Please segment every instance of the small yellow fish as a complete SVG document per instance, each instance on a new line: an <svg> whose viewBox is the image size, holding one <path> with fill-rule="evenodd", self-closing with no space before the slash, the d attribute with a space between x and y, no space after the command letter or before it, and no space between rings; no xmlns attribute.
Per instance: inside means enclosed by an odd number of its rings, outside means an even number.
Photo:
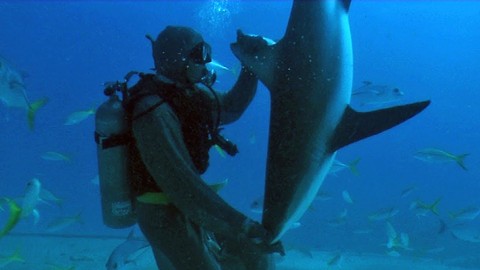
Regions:
<svg viewBox="0 0 480 270"><path fill-rule="evenodd" d="M214 145L214 147L215 149L222 158L226 158L226 154L224 150L219 146L218 145Z"/></svg>
<svg viewBox="0 0 480 270"><path fill-rule="evenodd" d="M13 254L6 256L0 256L0 268L3 269L8 265L14 262L20 262L24 263L25 261L21 256L19 251L18 250L13 253Z"/></svg>
<svg viewBox="0 0 480 270"><path fill-rule="evenodd" d="M480 213L480 209L477 207L471 206L460 210L456 212L450 212L449 215L452 219L463 220L474 220Z"/></svg>
<svg viewBox="0 0 480 270"><path fill-rule="evenodd" d="M49 266L48 270L75 270L75 266L71 266L69 267L60 265L53 263L44 263Z"/></svg>
<svg viewBox="0 0 480 270"><path fill-rule="evenodd" d="M68 155L53 151L50 151L43 153L41 156L42 159L52 161L64 161L69 162L71 161L71 157L69 156Z"/></svg>
<svg viewBox="0 0 480 270"><path fill-rule="evenodd" d="M340 268L340 264L342 260L342 255L339 253L337 253L337 254L333 256L333 257L328 260L327 265L332 267L335 266L339 266Z"/></svg>
<svg viewBox="0 0 480 270"><path fill-rule="evenodd" d="M388 221L386 223L386 227L388 239L388 241L386 245L388 249L402 249L409 250L409 238L408 234L404 233L397 233L394 228L392 224Z"/></svg>
<svg viewBox="0 0 480 270"><path fill-rule="evenodd" d="M29 105L27 113L27 120L29 128L32 132L34 130L34 126L35 118L37 111L45 105L48 101L47 97L42 99L38 100Z"/></svg>
<svg viewBox="0 0 480 270"><path fill-rule="evenodd" d="M9 209L10 213L7 221L5 225L0 231L0 238L1 238L10 232L16 225L20 219L21 215L21 209L18 204L14 201L8 198L5 197L1 199L8 204Z"/></svg>
<svg viewBox="0 0 480 270"><path fill-rule="evenodd" d="M147 192L137 197L137 200L140 202L150 204L154 204L167 205L171 203L171 199L168 196L168 195L162 192ZM228 178L223 181L218 183L210 184L209 185L209 186L213 191L218 192L228 183Z"/></svg>
<svg viewBox="0 0 480 270"><path fill-rule="evenodd" d="M64 123L64 125L74 125L79 123L85 120L90 116L95 114L96 110L95 108L90 108L92 109L78 111L74 112L69 115Z"/></svg>
<svg viewBox="0 0 480 270"><path fill-rule="evenodd" d="M71 216L66 216L57 218L51 221L47 226L46 231L51 233L54 232L60 231L66 228L75 224L84 224L83 219L82 221L81 213Z"/></svg>
<svg viewBox="0 0 480 270"><path fill-rule="evenodd" d="M342 197L344 200L346 202L350 204L353 204L354 203L348 191L346 190L345 189L342 193Z"/></svg>
<svg viewBox="0 0 480 270"><path fill-rule="evenodd" d="M436 201L431 204L427 204L419 200L418 200L414 202L410 205L410 209L414 209L417 210L417 216L425 216L427 212L431 212L437 216L441 215L439 213L438 206L441 201L442 198L440 196Z"/></svg>
<svg viewBox="0 0 480 270"><path fill-rule="evenodd" d="M426 148L420 150L415 153L414 157L420 160L433 163L433 162L437 163L450 162L456 162L462 169L467 170L467 167L465 166L464 159L470 154L468 153L456 155L446 151L435 148Z"/></svg>

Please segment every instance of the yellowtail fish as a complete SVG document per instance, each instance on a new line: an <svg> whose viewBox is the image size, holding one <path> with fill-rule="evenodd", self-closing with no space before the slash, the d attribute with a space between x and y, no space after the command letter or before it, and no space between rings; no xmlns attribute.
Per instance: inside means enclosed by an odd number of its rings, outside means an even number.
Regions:
<svg viewBox="0 0 480 270"><path fill-rule="evenodd" d="M326 201L332 199L332 196L328 193L325 191L319 190L317 193L316 197L315 195L315 201L321 200L319 201Z"/></svg>
<svg viewBox="0 0 480 270"><path fill-rule="evenodd" d="M359 173L357 167L358 164L360 160L360 158L358 158L347 164L344 163L336 159L334 160L332 165L329 171L329 174L332 174L336 176L338 172L342 171L346 169L350 170L351 173L357 176L359 175Z"/></svg>
<svg viewBox="0 0 480 270"><path fill-rule="evenodd" d="M78 111L74 112L69 115L64 123L64 125L74 125L79 123L85 120L90 116L95 114L96 110L95 108L90 108L92 109Z"/></svg>
<svg viewBox="0 0 480 270"><path fill-rule="evenodd" d="M340 267L340 264L342 259L342 255L339 253L337 253L337 254L333 256L333 257L328 260L327 265L331 267L336 266Z"/></svg>
<svg viewBox="0 0 480 270"><path fill-rule="evenodd" d="M71 267L59 265L54 263L45 263L49 268L46 269L49 270L74 270L76 269L75 266L69 266Z"/></svg>
<svg viewBox="0 0 480 270"><path fill-rule="evenodd" d="M414 157L418 159L426 162L435 163L456 162L462 169L467 170L467 167L465 166L464 159L470 154L468 153L456 155L440 149L434 148L426 148L420 150L415 153Z"/></svg>
<svg viewBox="0 0 480 270"><path fill-rule="evenodd" d="M0 56L0 102L6 106L12 108L24 109L27 113L27 122L30 130L34 130L34 123L36 112L47 103L48 99L45 98L31 103L27 96L24 80L24 76L11 65L7 60Z"/></svg>
<svg viewBox="0 0 480 270"><path fill-rule="evenodd" d="M63 203L63 199L60 198L54 194L50 191L42 187L40 191L40 198L43 200L47 201L52 202L58 206L58 207L62 207Z"/></svg>
<svg viewBox="0 0 480 270"><path fill-rule="evenodd" d="M214 145L214 147L215 149L222 158L226 158L226 154L224 150L219 146L218 145Z"/></svg>
<svg viewBox="0 0 480 270"><path fill-rule="evenodd" d="M61 217L55 219L50 222L47 226L46 231L52 233L50 232L55 232L60 231L75 224L84 224L84 223L81 217L81 213L78 213L77 215Z"/></svg>
<svg viewBox="0 0 480 270"><path fill-rule="evenodd" d="M449 215L452 219L461 220L472 220L476 218L480 213L480 209L477 207L472 206L460 210L456 212L450 212Z"/></svg>
<svg viewBox="0 0 480 270"><path fill-rule="evenodd" d="M6 223L2 229L0 231L0 238L1 238L10 232L16 225L20 219L21 215L21 209L18 204L14 201L8 198L5 197L0 200L4 201L8 205L9 209L9 216Z"/></svg>
<svg viewBox="0 0 480 270"><path fill-rule="evenodd" d="M0 255L0 269L6 269L8 268L4 268L12 263L17 262L19 262L24 263L25 261L22 257L19 251L18 250L16 251L10 255L4 256Z"/></svg>
<svg viewBox="0 0 480 270"><path fill-rule="evenodd" d="M408 187L403 190L402 189L401 196L402 198L406 197L412 193L413 191L417 189L417 187L415 186L412 186Z"/></svg>
<svg viewBox="0 0 480 270"><path fill-rule="evenodd" d="M68 162L71 161L71 157L65 154L53 151L50 151L43 153L41 156L42 159L52 161L64 161Z"/></svg>
<svg viewBox="0 0 480 270"><path fill-rule="evenodd" d="M439 213L438 206L442 198L440 196L435 202L431 204L427 204L419 200L415 201L411 203L410 208L412 210L416 210L417 212L416 216L424 216L429 212L431 212L437 216L439 216Z"/></svg>
<svg viewBox="0 0 480 270"><path fill-rule="evenodd" d="M353 204L354 202L351 197L348 191L346 190L345 189L342 193L342 197L344 200L346 202L350 204Z"/></svg>
<svg viewBox="0 0 480 270"><path fill-rule="evenodd" d="M149 204L156 204L167 205L171 203L171 200L168 195L162 192L147 192L135 198L140 202L141 202ZM228 182L228 178L223 181L218 183L213 184L209 184L210 188L216 192L219 192Z"/></svg>
<svg viewBox="0 0 480 270"><path fill-rule="evenodd" d="M333 227L337 227L342 225L346 223L347 219L348 212L347 209L344 209L338 216L331 220L327 221L327 224Z"/></svg>
<svg viewBox="0 0 480 270"><path fill-rule="evenodd" d="M387 221L386 226L387 224L387 231L388 241L386 245L388 249L399 249L399 248L407 250L409 249L409 238L408 234L404 233L397 233L391 223Z"/></svg>
<svg viewBox="0 0 480 270"><path fill-rule="evenodd" d="M374 221L389 220L393 217L399 213L399 210L396 208L393 207L389 208L384 208L377 211L369 215L368 218L370 221Z"/></svg>
<svg viewBox="0 0 480 270"><path fill-rule="evenodd" d="M469 226L459 226L461 227L453 228L451 231L453 236L458 239L464 241L474 243L480 243L480 231L477 227Z"/></svg>

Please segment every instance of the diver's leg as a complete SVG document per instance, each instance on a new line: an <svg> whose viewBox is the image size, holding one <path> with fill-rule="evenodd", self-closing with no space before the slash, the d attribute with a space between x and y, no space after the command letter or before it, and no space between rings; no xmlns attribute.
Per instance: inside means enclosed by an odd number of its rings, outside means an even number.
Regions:
<svg viewBox="0 0 480 270"><path fill-rule="evenodd" d="M161 270L167 269L168 270L220 270L220 267L213 256L204 244L201 230L195 225L188 221L178 209L171 205L156 205L137 202L136 206L139 226L151 245L158 265Z"/></svg>

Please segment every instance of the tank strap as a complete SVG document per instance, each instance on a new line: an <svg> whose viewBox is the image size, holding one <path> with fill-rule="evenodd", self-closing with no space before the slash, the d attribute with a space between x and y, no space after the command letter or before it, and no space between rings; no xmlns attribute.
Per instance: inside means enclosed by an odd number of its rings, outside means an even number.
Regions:
<svg viewBox="0 0 480 270"><path fill-rule="evenodd" d="M131 133L129 131L128 133L112 135L108 137L103 136L97 132L95 132L94 135L95 141L102 149L106 149L122 145L127 145L132 139Z"/></svg>

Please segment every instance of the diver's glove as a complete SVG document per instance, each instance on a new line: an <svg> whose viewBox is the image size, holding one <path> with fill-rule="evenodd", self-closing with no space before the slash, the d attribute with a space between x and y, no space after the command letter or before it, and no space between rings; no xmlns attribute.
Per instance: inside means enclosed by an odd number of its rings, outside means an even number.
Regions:
<svg viewBox="0 0 480 270"><path fill-rule="evenodd" d="M246 71L252 74L251 72L253 65L252 61L248 61L245 59L254 59L253 62L261 62L265 60L261 56L263 51L267 49L270 42L267 42L267 40L261 36L257 35L252 35L244 34L241 30L237 30L237 38L236 42L232 43L230 46L233 53L242 63L242 72ZM249 57L244 57L246 55Z"/></svg>
<svg viewBox="0 0 480 270"><path fill-rule="evenodd" d="M285 251L283 246L280 241L271 244L272 237L271 233L264 228L264 226L257 222L250 219L246 219L243 225L243 232L245 233L245 237L250 240L253 244L263 252L269 254L274 253L278 253L283 256L285 255Z"/></svg>
<svg viewBox="0 0 480 270"><path fill-rule="evenodd" d="M252 35L244 34L241 30L237 30L237 39L236 44L240 45L243 49L243 51L250 54L254 54L265 48L268 44L267 40L265 40L262 36L256 35Z"/></svg>

